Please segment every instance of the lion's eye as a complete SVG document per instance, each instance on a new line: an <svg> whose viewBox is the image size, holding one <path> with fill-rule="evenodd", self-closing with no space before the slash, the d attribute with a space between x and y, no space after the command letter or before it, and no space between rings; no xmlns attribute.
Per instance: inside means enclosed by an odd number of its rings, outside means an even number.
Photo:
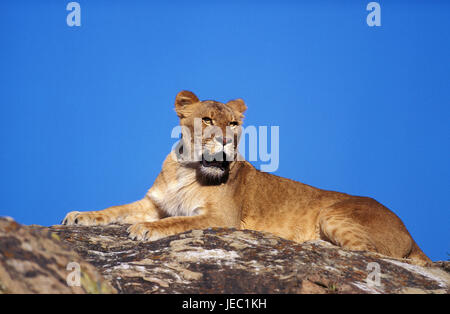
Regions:
<svg viewBox="0 0 450 314"><path fill-rule="evenodd" d="M233 121L228 124L231 126L237 126L238 124L238 122L234 121Z"/></svg>
<svg viewBox="0 0 450 314"><path fill-rule="evenodd" d="M212 124L212 119L208 118L209 117L205 117L203 118L202 119L202 120L205 124L210 125Z"/></svg>

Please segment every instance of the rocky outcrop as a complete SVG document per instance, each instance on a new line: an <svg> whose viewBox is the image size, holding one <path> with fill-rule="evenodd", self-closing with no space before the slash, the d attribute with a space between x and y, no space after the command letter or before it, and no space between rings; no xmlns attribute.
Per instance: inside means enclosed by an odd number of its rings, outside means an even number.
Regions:
<svg viewBox="0 0 450 314"><path fill-rule="evenodd" d="M12 221L0 220L0 292L69 292L144 293L449 293L450 281L449 262L438 262L435 267L422 267L370 253L345 251L324 241L317 241L298 244L269 234L246 230L214 228L203 230L195 230L151 242L133 242L127 237L126 226L113 225L107 226L85 227L54 226L49 228L34 226L21 226ZM81 278L85 278L80 287L67 287L66 278L69 273L65 267L71 260L81 264Z"/></svg>
<svg viewBox="0 0 450 314"><path fill-rule="evenodd" d="M1 218L0 223L0 293L112 293L117 292L106 279L89 263L84 260L59 238L58 234L42 227L26 227L20 225L11 219Z"/></svg>

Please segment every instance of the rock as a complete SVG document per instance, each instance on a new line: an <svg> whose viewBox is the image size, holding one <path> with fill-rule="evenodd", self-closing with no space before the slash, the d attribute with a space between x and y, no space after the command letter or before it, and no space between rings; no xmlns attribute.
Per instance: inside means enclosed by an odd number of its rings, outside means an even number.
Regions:
<svg viewBox="0 0 450 314"><path fill-rule="evenodd" d="M20 225L10 218L1 218L0 223L0 293L112 293L117 292L90 263L86 262L66 244L62 242L57 234L46 228L26 227ZM79 281L77 276L74 272L80 268Z"/></svg>
<svg viewBox="0 0 450 314"><path fill-rule="evenodd" d="M115 225L90 227L76 226L54 226L49 228L34 226L20 226L10 221L0 220L0 286L2 282L8 292L19 292L17 285L24 279L33 284L33 279L8 266L13 260L30 261L45 269L47 262L42 262L33 255L23 255L23 243L29 243L33 250L43 256L68 256L59 262L62 266L60 272L54 274L47 271L47 276L54 276L59 285L52 290L45 287L39 289L36 283L32 292L50 291L55 292L64 292L71 288L64 285L65 263L70 260L76 260L95 282L104 284L105 280L115 287L109 292L130 293L412 293L449 293L450 281L449 262L439 262L433 267L421 267L372 253L345 251L324 241L314 241L298 244L267 233L245 230L218 228L191 231L150 242L131 241L127 236L126 226ZM21 233L4 231L12 223ZM5 250L5 244L15 242ZM98 273L103 274L104 280L98 277ZM25 235L33 240L26 242Z"/></svg>

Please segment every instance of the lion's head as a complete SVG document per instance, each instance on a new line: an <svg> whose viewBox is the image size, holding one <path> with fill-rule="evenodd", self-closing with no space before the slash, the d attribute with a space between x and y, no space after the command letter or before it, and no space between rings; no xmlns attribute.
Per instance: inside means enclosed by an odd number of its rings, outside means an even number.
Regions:
<svg viewBox="0 0 450 314"><path fill-rule="evenodd" d="M180 120L180 124L182 128L182 139L177 153L184 157L179 159L184 165L197 168L197 176L203 183L216 184L226 181L229 172L230 164L235 161L238 155L237 148L241 133L241 126L243 122L243 114L247 108L242 99L237 99L224 103L210 100L200 101L195 94L189 91L182 91L176 95L175 105L175 109Z"/></svg>

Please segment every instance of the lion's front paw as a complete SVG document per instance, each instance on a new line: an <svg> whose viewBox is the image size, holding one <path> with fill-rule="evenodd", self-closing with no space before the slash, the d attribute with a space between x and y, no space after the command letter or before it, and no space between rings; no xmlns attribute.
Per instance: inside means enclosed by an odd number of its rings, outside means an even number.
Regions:
<svg viewBox="0 0 450 314"><path fill-rule="evenodd" d="M102 225L110 223L110 220L106 215L95 212L85 212L73 211L68 213L62 222L63 225L80 225L87 226L98 225Z"/></svg>
<svg viewBox="0 0 450 314"><path fill-rule="evenodd" d="M153 227L151 222L140 222L142 223L138 223L134 224L128 228L129 236L132 240L147 241L153 241L161 238L165 236L163 234L159 232Z"/></svg>

